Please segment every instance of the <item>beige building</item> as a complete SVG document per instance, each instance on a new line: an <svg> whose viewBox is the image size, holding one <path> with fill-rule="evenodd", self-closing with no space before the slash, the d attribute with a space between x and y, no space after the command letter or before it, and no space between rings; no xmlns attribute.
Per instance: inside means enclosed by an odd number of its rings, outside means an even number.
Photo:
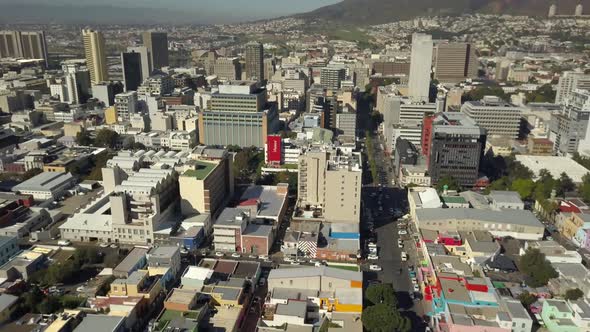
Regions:
<svg viewBox="0 0 590 332"><path fill-rule="evenodd" d="M104 37L101 32L88 29L82 30L85 55L88 70L90 74L91 83L96 84L108 80L108 71L106 57L106 50Z"/></svg>
<svg viewBox="0 0 590 332"><path fill-rule="evenodd" d="M179 179L181 199L181 208L183 215L188 215L204 213L210 213L215 214L222 206L226 198L230 196L227 184L228 176L226 167L228 163L224 161L219 162L203 161L198 160L193 162L190 168L180 175Z"/></svg>
<svg viewBox="0 0 590 332"><path fill-rule="evenodd" d="M479 64L478 59L475 53L475 47L468 43L451 43L445 42L434 45L433 54L434 78L443 83L458 83L470 78L477 78Z"/></svg>
<svg viewBox="0 0 590 332"><path fill-rule="evenodd" d="M346 223L359 223L360 217L360 196L362 180L362 166L360 154L356 153L337 155L336 151L310 151L299 157L299 191L298 206L304 210L323 208L323 217L327 222Z"/></svg>

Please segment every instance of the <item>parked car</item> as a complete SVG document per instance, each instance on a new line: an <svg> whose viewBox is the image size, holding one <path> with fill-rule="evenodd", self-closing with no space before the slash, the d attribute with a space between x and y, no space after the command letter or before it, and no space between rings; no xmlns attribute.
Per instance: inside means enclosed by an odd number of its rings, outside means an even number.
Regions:
<svg viewBox="0 0 590 332"><path fill-rule="evenodd" d="M231 254L231 257L236 258L240 258L241 256L239 253L235 252Z"/></svg>
<svg viewBox="0 0 590 332"><path fill-rule="evenodd" d="M220 252L215 252L215 256L218 257L223 257L224 255L224 253Z"/></svg>
<svg viewBox="0 0 590 332"><path fill-rule="evenodd" d="M375 254L371 254L366 257L370 260L377 260L380 258Z"/></svg>
<svg viewBox="0 0 590 332"><path fill-rule="evenodd" d="M370 265L369 269L372 271L382 271L382 268L378 265Z"/></svg>
<svg viewBox="0 0 590 332"><path fill-rule="evenodd" d="M409 233L405 230L403 229L399 229L401 230L398 230L398 235L406 235Z"/></svg>
<svg viewBox="0 0 590 332"><path fill-rule="evenodd" d="M70 240L59 240L57 244L60 246L70 246L72 244Z"/></svg>
<svg viewBox="0 0 590 332"><path fill-rule="evenodd" d="M402 251L401 254L401 258L402 262L408 261L407 260L408 257L406 252L404 251Z"/></svg>

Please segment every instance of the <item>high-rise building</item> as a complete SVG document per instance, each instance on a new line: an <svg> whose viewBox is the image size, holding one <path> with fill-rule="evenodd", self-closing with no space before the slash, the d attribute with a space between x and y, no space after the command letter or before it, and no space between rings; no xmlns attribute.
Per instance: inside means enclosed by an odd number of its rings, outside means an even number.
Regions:
<svg viewBox="0 0 590 332"><path fill-rule="evenodd" d="M549 8L548 13L548 17L554 17L557 13L557 6L556 4L552 4Z"/></svg>
<svg viewBox="0 0 590 332"><path fill-rule="evenodd" d="M241 65L238 58L217 58L215 61L213 73L221 80L237 80L241 78Z"/></svg>
<svg viewBox="0 0 590 332"><path fill-rule="evenodd" d="M137 92L131 90L130 92L118 94L115 97L115 107L117 118L123 121L129 121L132 115L134 115L137 111L138 99Z"/></svg>
<svg viewBox="0 0 590 332"><path fill-rule="evenodd" d="M475 53L475 47L468 43L449 43L448 42L435 44L433 52L434 78L443 83L458 83L469 79L476 78L478 74L479 61Z"/></svg>
<svg viewBox="0 0 590 332"><path fill-rule="evenodd" d="M583 6L582 4L578 4L575 8L575 10L574 15L577 16L582 16L583 14Z"/></svg>
<svg viewBox="0 0 590 332"><path fill-rule="evenodd" d="M275 73L275 59L273 58L265 58L263 61L264 80L270 80Z"/></svg>
<svg viewBox="0 0 590 332"><path fill-rule="evenodd" d="M159 69L163 67L167 67L169 64L168 43L167 34L166 32L158 32L148 31L142 33L142 41L144 46L146 47L151 59L152 68Z"/></svg>
<svg viewBox="0 0 590 332"><path fill-rule="evenodd" d="M140 54L141 66L141 75L142 81L146 79L150 76L153 71L153 67L152 63L151 54L148 49L144 46L139 46L135 47L128 47L126 52L134 52Z"/></svg>
<svg viewBox="0 0 590 332"><path fill-rule="evenodd" d="M565 102L570 96L574 90L579 89L590 90L590 75L582 72L577 72L567 71L562 73L557 86L557 90L555 103L560 104Z"/></svg>
<svg viewBox="0 0 590 332"><path fill-rule="evenodd" d="M106 50L104 37L101 32L88 29L82 30L85 55L88 70L89 70L91 82L95 84L109 80L108 79L108 71L106 59Z"/></svg>
<svg viewBox="0 0 590 332"><path fill-rule="evenodd" d="M268 135L278 132L279 126L278 113L276 107L268 107L266 100L266 90L259 87L258 83L251 81L235 81L219 86L219 92L211 94L210 108L199 114L199 139L201 144L212 145L237 145L243 147L255 146L260 148L264 147Z"/></svg>
<svg viewBox="0 0 590 332"><path fill-rule="evenodd" d="M448 176L452 177L461 185L467 187L471 187L475 185L479 175L479 168L481 160L486 143L486 130L477 125L471 118L460 112L443 112L435 115L430 123L431 127L430 132L432 134L424 139L430 139L430 142L423 142L423 146L428 146L429 150L427 157L429 168L429 173L434 185L441 179Z"/></svg>
<svg viewBox="0 0 590 332"><path fill-rule="evenodd" d="M461 111L477 122L477 124L486 130L488 136L500 136L512 139L516 139L519 135L522 113L522 108L506 102L498 97L492 96L486 96L480 101L471 101L467 102L461 107Z"/></svg>
<svg viewBox="0 0 590 332"><path fill-rule="evenodd" d="M346 77L346 69L342 68L332 67L325 67L320 69L320 80L322 87L327 89L336 90L340 88L342 82Z"/></svg>
<svg viewBox="0 0 590 332"><path fill-rule="evenodd" d="M246 79L251 80L262 81L264 78L264 51L263 46L261 43L254 41L245 44L245 59Z"/></svg>
<svg viewBox="0 0 590 332"><path fill-rule="evenodd" d="M549 139L554 143L554 151L560 155L570 155L577 152L583 154L590 153L590 93L586 90L576 89L562 102L563 106L559 112L555 112L551 115Z"/></svg>
<svg viewBox="0 0 590 332"><path fill-rule="evenodd" d="M142 82L142 67L141 54L133 52L122 52L121 55L121 61L123 76L124 91L136 91Z"/></svg>
<svg viewBox="0 0 590 332"><path fill-rule="evenodd" d="M413 101L420 102L427 102L429 98L429 92L431 76L433 45L432 36L427 34L418 33L414 33L412 37L411 62L410 67L410 74L408 86L408 95Z"/></svg>
<svg viewBox="0 0 590 332"><path fill-rule="evenodd" d="M362 177L362 165L360 153L343 154L336 150L332 151L310 150L299 158L298 189L298 206L305 209L323 207L323 217L327 222L338 223L358 224L360 220L360 197Z"/></svg>
<svg viewBox="0 0 590 332"><path fill-rule="evenodd" d="M47 66L48 58L45 35L44 31L0 31L0 58L9 57L31 59L44 59Z"/></svg>

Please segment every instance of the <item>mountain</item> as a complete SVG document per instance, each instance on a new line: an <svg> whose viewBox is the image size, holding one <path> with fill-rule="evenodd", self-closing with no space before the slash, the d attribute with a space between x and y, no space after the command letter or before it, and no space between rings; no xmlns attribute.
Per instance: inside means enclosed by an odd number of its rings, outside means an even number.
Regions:
<svg viewBox="0 0 590 332"><path fill-rule="evenodd" d="M361 24L377 24L413 18L418 16L433 15L454 15L466 13L510 14L519 15L544 16L548 13L550 5L557 2L556 0L345 0L336 4L322 7L310 12L298 15L299 17L337 21L344 23ZM573 14L576 5L581 2L585 8L585 13L590 13L590 0L559 0L558 14Z"/></svg>

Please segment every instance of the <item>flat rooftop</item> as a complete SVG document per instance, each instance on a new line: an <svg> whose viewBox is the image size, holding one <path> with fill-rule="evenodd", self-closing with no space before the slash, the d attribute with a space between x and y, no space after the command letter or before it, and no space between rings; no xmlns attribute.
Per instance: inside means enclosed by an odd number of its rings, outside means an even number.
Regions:
<svg viewBox="0 0 590 332"><path fill-rule="evenodd" d="M204 179L215 169L218 164L215 163L202 161L198 160L199 161L194 161L194 169L190 169L186 171L182 174L182 176L193 177L199 180L203 180Z"/></svg>
<svg viewBox="0 0 590 332"><path fill-rule="evenodd" d="M438 220L477 220L505 224L509 224L533 227L544 227L534 215L533 213L527 210L520 210L506 209L499 211L462 208L447 209L437 208L428 208L424 209L418 209L416 212L417 220L420 222Z"/></svg>
<svg viewBox="0 0 590 332"><path fill-rule="evenodd" d="M533 171L536 177L540 174L540 170L545 169L550 172L553 178L559 178L561 173L565 172L572 179L574 183L582 183L582 177L590 171L572 159L567 157L551 156L516 155L516 160Z"/></svg>

